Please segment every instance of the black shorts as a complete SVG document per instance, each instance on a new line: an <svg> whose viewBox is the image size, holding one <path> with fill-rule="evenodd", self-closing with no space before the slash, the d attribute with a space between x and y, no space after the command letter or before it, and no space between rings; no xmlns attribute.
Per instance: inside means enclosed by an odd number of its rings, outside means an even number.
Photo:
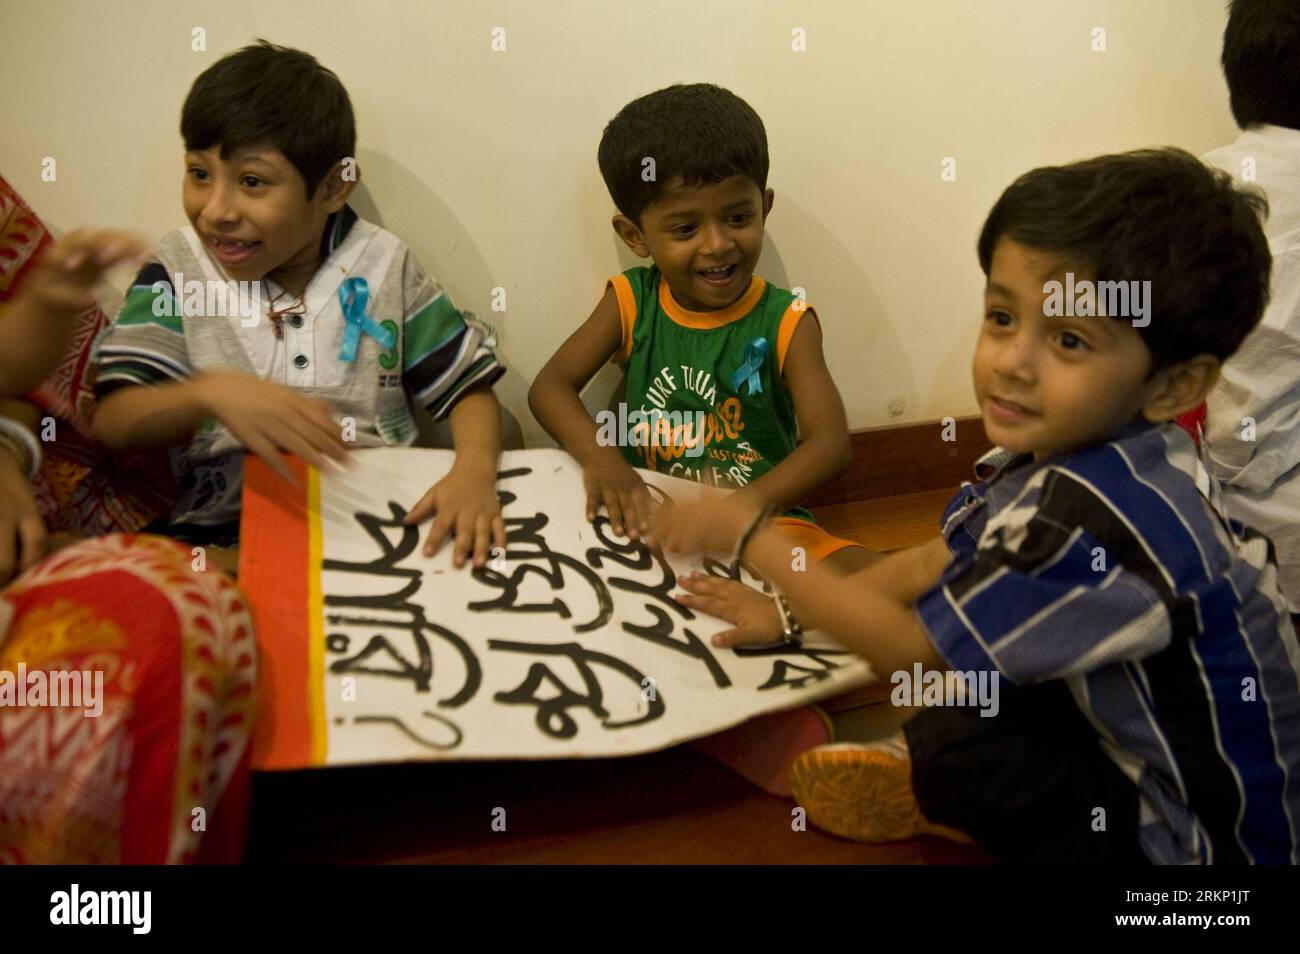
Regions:
<svg viewBox="0 0 1300 954"><path fill-rule="evenodd" d="M1148 863L1138 844L1138 789L1102 751L1096 731L1079 710L1066 684L1058 681L1020 688L1000 679L998 714L982 718L978 706L931 707L904 725L913 763L913 787L921 810L931 820L968 832L982 848L1004 861L1014 863Z"/></svg>

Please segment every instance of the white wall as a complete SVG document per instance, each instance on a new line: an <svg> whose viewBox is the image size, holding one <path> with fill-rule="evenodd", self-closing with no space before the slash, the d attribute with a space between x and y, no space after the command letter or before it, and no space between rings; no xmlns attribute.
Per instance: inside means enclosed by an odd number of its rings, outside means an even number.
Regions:
<svg viewBox="0 0 1300 954"><path fill-rule="evenodd" d="M497 389L533 444L547 442L526 408L526 386L557 345L591 310L608 275L634 264L607 224L613 211L594 159L603 124L629 99L673 82L713 81L731 88L754 106L768 126L776 198L759 273L783 286L803 286L824 321L827 357L855 428L974 413L968 365L978 321L981 282L973 246L983 217L1002 188L1029 167L1148 145L1175 144L1198 153L1236 137L1218 64L1225 0L803 0L514 0L224 1L0 0L0 88L5 89L0 171L58 231L85 224L132 226L154 237L182 223L179 110L192 78L221 55L260 37L307 50L340 75L357 109L363 185L358 208L401 236L460 304L494 321L511 373ZM587 396L600 404L614 378L604 372ZM508 311L490 313L491 289L508 291ZM57 182L41 182L41 159L57 158ZM505 27L507 52L491 51L491 29ZM957 181L941 181L941 160L957 159ZM194 27L206 30L207 52L190 49ZM1106 29L1106 52L1091 51L1094 27ZM806 30L807 52L792 51L792 30Z"/></svg>

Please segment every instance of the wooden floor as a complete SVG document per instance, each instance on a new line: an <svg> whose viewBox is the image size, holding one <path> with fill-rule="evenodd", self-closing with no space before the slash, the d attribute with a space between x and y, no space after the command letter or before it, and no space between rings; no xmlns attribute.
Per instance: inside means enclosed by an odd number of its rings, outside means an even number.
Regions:
<svg viewBox="0 0 1300 954"><path fill-rule="evenodd" d="M951 488L814 508L813 512L819 524L831 533L879 551L889 551L919 545L937 536L939 531L939 517L954 491Z"/></svg>
<svg viewBox="0 0 1300 954"><path fill-rule="evenodd" d="M422 764L255 774L248 862L348 863L861 864L981 863L989 860L981 852L936 839L919 839L882 846L859 845L792 826L792 801L768 795L690 746L625 759L573 761ZM921 543L937 532L938 517L951 490L817 508L818 521L830 531L880 551ZM505 831L492 830L496 809L504 809Z"/></svg>

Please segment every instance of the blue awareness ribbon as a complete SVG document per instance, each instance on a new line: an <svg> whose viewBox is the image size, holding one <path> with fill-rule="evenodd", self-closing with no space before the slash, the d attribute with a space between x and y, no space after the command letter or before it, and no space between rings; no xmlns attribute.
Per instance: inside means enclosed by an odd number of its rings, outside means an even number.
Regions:
<svg viewBox="0 0 1300 954"><path fill-rule="evenodd" d="M733 374L730 381L733 391L739 393L742 383L748 382L750 395L762 393L762 385L759 373L765 362L769 348L769 342L764 336L755 339L747 345L741 365Z"/></svg>
<svg viewBox="0 0 1300 954"><path fill-rule="evenodd" d="M391 350L396 343L391 331L377 323L366 314L369 292L366 279L358 277L349 277L342 282L339 289L339 297L345 321L345 334L339 360L349 363L355 359L362 332L376 339L385 350Z"/></svg>

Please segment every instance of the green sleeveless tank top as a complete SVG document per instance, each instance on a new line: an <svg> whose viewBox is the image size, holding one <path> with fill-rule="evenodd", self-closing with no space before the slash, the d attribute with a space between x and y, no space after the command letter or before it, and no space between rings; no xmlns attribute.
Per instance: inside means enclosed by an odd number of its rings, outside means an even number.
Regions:
<svg viewBox="0 0 1300 954"><path fill-rule="evenodd" d="M615 358L627 376L625 441L621 450L630 464L727 489L740 488L762 476L792 452L796 446L797 420L793 399L780 375L786 349L806 308L791 292L772 286L757 276L735 304L717 312L691 312L676 303L657 266L633 268L611 279L618 297L624 332L623 349ZM789 514L811 520L808 512L798 508Z"/></svg>

